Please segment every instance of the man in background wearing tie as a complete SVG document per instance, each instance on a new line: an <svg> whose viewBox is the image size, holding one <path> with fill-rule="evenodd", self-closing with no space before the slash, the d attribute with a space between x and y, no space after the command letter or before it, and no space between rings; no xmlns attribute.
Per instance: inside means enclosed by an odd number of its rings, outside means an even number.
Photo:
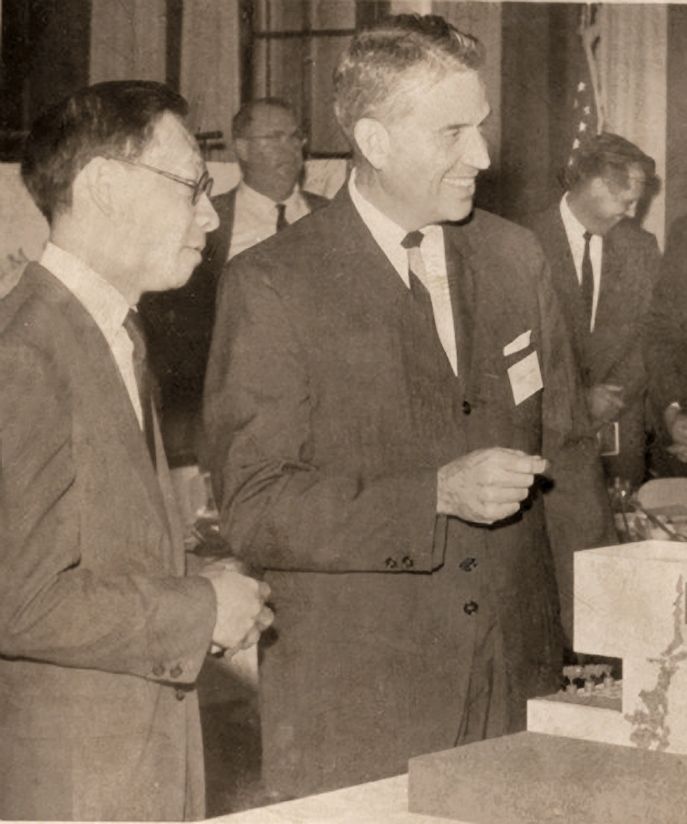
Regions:
<svg viewBox="0 0 687 824"><path fill-rule="evenodd" d="M641 342L643 327L659 265L657 239L634 222L638 204L655 179L655 162L636 146L618 135L606 133L593 137L576 152L566 172L567 191L559 203L523 221L536 233L545 251L580 366L595 430L601 433L601 448L608 479L618 476L636 486L643 482L646 470L646 441L645 400L647 381Z"/></svg>
<svg viewBox="0 0 687 824"><path fill-rule="evenodd" d="M195 681L210 645L235 651L253 643L272 615L264 605L268 587L217 564L198 575L186 577L181 529L151 396L137 305L141 292L183 285L199 261L206 234L218 224L208 197L212 183L194 140L184 124L186 101L166 86L155 82L125 81L98 84L75 93L40 116L27 138L21 177L50 226L50 238L40 262L28 264L15 288L0 302L0 760L0 818L40 820L174 820L203 818L205 806L203 759Z"/></svg>
<svg viewBox="0 0 687 824"><path fill-rule="evenodd" d="M291 107L280 98L263 98L243 104L232 120L232 142L241 173L241 181L237 187L211 199L220 221L218 227L209 233L202 262L185 285L179 289L145 295L140 307L150 344L151 361L161 392L163 435L173 465L195 463L198 457L197 442L203 387L215 310L215 298L219 276L227 260L327 203L328 199L301 189L304 137Z"/></svg>
<svg viewBox="0 0 687 824"><path fill-rule="evenodd" d="M609 521L593 441L576 433L587 424L572 357L541 251L529 232L473 207L476 175L490 163L480 128L489 111L480 74L481 45L436 16L399 15L358 33L342 56L335 74L335 109L354 154L354 171L330 205L232 261L222 277L206 387L205 417L222 532L234 553L264 568L274 590L277 638L264 646L260 672L263 776L269 790L296 796L404 772L409 756L523 728L526 698L557 689L562 647L554 563L547 538L543 498L548 497L554 521L577 521L591 543L603 543ZM539 480L548 471L557 486L543 497Z"/></svg>

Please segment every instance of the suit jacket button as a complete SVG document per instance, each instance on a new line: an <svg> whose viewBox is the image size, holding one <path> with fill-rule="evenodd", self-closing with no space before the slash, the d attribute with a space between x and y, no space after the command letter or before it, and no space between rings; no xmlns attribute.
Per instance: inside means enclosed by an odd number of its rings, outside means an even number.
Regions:
<svg viewBox="0 0 687 824"><path fill-rule="evenodd" d="M469 601L464 604L463 608L464 612L468 615L472 615L478 611L479 607L478 603L474 601Z"/></svg>
<svg viewBox="0 0 687 824"><path fill-rule="evenodd" d="M185 693L183 689L179 688L175 689L175 696L176 700L181 701L185 700Z"/></svg>
<svg viewBox="0 0 687 824"><path fill-rule="evenodd" d="M414 567L414 563L413 559L409 556L405 556L402 560L402 564L405 569L411 569Z"/></svg>
<svg viewBox="0 0 687 824"><path fill-rule="evenodd" d="M165 673L165 669L164 665L160 663L156 663L152 669L152 674L156 677L162 677Z"/></svg>
<svg viewBox="0 0 687 824"><path fill-rule="evenodd" d="M465 415L469 415L471 412L471 404L466 400L464 400L462 404L462 410Z"/></svg>
<svg viewBox="0 0 687 824"><path fill-rule="evenodd" d="M478 563L476 559L472 557L467 557L460 562L459 566L462 570L466 572L470 572L477 567Z"/></svg>
<svg viewBox="0 0 687 824"><path fill-rule="evenodd" d="M398 565L396 560L392 557L388 557L385 561L385 567L388 569L396 569Z"/></svg>
<svg viewBox="0 0 687 824"><path fill-rule="evenodd" d="M170 676L175 679L180 677L183 673L183 669L180 664L176 664L170 671Z"/></svg>

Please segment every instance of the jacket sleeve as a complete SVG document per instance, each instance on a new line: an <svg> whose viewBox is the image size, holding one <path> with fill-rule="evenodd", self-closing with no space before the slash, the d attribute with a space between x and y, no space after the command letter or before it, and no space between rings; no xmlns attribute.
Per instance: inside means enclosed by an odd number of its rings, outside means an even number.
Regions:
<svg viewBox="0 0 687 824"><path fill-rule="evenodd" d="M436 517L436 468L419 469L416 473L378 476L344 475L318 467L310 417L317 414L317 391L307 370L308 354L282 299L264 271L247 264L241 255L227 268L220 288L217 317L205 391L205 419L223 535L234 552L265 568L329 571L409 571L429 571L441 563L443 555L441 533L446 523Z"/></svg>
<svg viewBox="0 0 687 824"><path fill-rule="evenodd" d="M648 372L650 398L661 421L664 410L675 401L687 407L687 370L685 366L687 355L687 221L682 220L674 227L669 236L659 278L645 325L643 338L645 359Z"/></svg>
<svg viewBox="0 0 687 824"><path fill-rule="evenodd" d="M210 644L216 613L214 590L208 580L150 573L143 562L135 572L123 568L115 574L102 575L82 565L79 488L73 453L72 422L68 389L56 379L54 365L25 345L3 345L0 349L0 514L0 654L8 658L26 658L62 666L131 674L154 680L193 683ZM158 546L141 547L141 555L155 556Z"/></svg>
<svg viewBox="0 0 687 824"><path fill-rule="evenodd" d="M647 388L648 376L642 345L653 291L658 281L660 261L660 254L656 238L648 233L642 233L640 242L631 247L632 265L636 267L638 275L636 313L628 327L619 330L621 353L605 378L605 382L624 386L626 403L636 400L642 400Z"/></svg>

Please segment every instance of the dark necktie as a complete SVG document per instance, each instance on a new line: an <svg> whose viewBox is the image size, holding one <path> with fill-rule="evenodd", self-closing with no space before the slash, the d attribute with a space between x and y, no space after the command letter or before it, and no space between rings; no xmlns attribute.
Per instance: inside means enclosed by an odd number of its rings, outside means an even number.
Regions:
<svg viewBox="0 0 687 824"><path fill-rule="evenodd" d="M593 271L590 254L590 241L592 237L592 233L585 231L583 235L585 243L581 271L581 285L583 304L585 309L586 325L587 330L591 331L594 289L594 280Z"/></svg>
<svg viewBox="0 0 687 824"><path fill-rule="evenodd" d="M278 232L284 228L289 225L285 215L286 207L285 203L279 203L275 205L277 210L276 231Z"/></svg>
<svg viewBox="0 0 687 824"><path fill-rule="evenodd" d="M447 284L442 285L439 280L431 278L427 271L420 247L425 235L419 229L407 234L401 242L402 247L407 250L410 291L414 301L425 315L427 323L432 325L451 365L453 370L457 375L457 350L456 327L452 315L447 317L445 304L449 297L444 291Z"/></svg>
<svg viewBox="0 0 687 824"><path fill-rule="evenodd" d="M142 323L137 311L130 310L125 319L123 325L133 344L133 362L135 378L137 384L143 417L143 430L151 459L154 467L156 466L153 417L153 399L151 378L147 363L145 335Z"/></svg>
<svg viewBox="0 0 687 824"><path fill-rule="evenodd" d="M408 254L409 280L411 293L415 301L426 308L428 305L433 318L433 313L431 307L431 297L422 279L424 272L424 265L420 248L424 235L422 231L417 230L407 234L401 242L402 247L407 250Z"/></svg>

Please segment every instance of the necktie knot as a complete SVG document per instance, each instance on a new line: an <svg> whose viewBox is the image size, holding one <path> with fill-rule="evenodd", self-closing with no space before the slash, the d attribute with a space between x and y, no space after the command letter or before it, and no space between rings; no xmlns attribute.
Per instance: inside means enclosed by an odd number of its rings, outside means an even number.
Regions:
<svg viewBox="0 0 687 824"><path fill-rule="evenodd" d="M136 310L130 309L124 320L123 325L133 345L134 358L138 361L145 361L146 353L146 349L145 334L141 318Z"/></svg>
<svg viewBox="0 0 687 824"><path fill-rule="evenodd" d="M420 247L424 236L423 232L419 230L411 231L405 236L401 242L402 247L407 250Z"/></svg>
<svg viewBox="0 0 687 824"><path fill-rule="evenodd" d="M286 227L288 224L285 213L286 211L286 203L276 203L277 214L276 229L277 232Z"/></svg>
<svg viewBox="0 0 687 824"><path fill-rule="evenodd" d="M593 236L592 232L586 231L582 234L586 244L588 244Z"/></svg>

